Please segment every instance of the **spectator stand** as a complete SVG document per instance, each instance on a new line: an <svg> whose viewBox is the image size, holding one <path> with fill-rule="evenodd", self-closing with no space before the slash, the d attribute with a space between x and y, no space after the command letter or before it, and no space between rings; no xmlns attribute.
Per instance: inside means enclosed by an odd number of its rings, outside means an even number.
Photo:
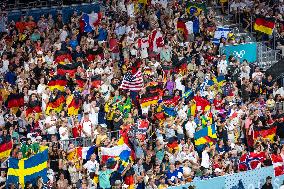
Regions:
<svg viewBox="0 0 284 189"><path fill-rule="evenodd" d="M228 5L226 10L225 8L226 14L222 14L220 10L222 10L222 6L221 6L214 1L206 3L212 6L208 8L216 10L217 14L216 18L218 22L222 25L233 29L233 33L235 34L237 41L241 39L247 42L257 42L257 38L256 33L253 28L255 20L255 15L254 17L251 13L249 18L250 24L249 28L245 29L243 28L242 17L242 11L239 7L235 13L231 7L234 2L233 0L228 0ZM276 63L280 60L284 58L279 51L280 51L276 44L275 40L276 40L275 31L268 42L258 42L257 45L257 56L258 58L255 64L265 71ZM252 6L248 8L253 8ZM270 47L268 46L270 43Z"/></svg>
<svg viewBox="0 0 284 189"><path fill-rule="evenodd" d="M98 3L95 2L91 4L85 4L83 3L79 5L78 4L66 5L60 6L62 5L57 5L37 7L22 6L22 7L16 9L17 6L14 5L14 8L11 7L7 10L11 10L12 11L8 12L7 18L9 23L13 20L18 20L22 16L33 16L34 19L37 20L39 19L41 15L46 14L50 14L55 18L58 13L62 14L63 16L63 22L66 23L70 17L71 13L72 15L74 11L81 13L81 12L90 13L91 11L98 12L100 11L102 6Z"/></svg>

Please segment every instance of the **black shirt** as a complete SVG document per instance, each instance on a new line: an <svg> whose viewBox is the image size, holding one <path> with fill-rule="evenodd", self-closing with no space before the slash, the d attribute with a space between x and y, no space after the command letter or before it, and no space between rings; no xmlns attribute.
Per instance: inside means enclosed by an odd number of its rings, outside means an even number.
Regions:
<svg viewBox="0 0 284 189"><path fill-rule="evenodd" d="M123 124L123 119L121 119L117 122L116 123L115 119L120 117L122 115L118 114L115 114L113 117L113 121L114 119L113 124L115 132L116 130L120 130L120 126Z"/></svg>
<svg viewBox="0 0 284 189"><path fill-rule="evenodd" d="M150 162L148 165L145 161L143 164L143 167L145 171L146 172L152 169L153 167L153 166Z"/></svg>
<svg viewBox="0 0 284 189"><path fill-rule="evenodd" d="M273 189L273 187L271 183L269 184L265 183L262 187L261 189Z"/></svg>

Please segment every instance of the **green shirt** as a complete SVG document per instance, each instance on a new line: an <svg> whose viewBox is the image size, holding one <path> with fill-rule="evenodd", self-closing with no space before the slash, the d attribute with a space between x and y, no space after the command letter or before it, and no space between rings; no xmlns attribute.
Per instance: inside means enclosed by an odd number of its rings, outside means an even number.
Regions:
<svg viewBox="0 0 284 189"><path fill-rule="evenodd" d="M29 145L25 144L22 144L21 151L23 153L23 157L25 158L27 157L27 153L29 150L30 148L34 154L38 153L40 148L39 143L35 142L35 143Z"/></svg>
<svg viewBox="0 0 284 189"><path fill-rule="evenodd" d="M160 161L161 163L164 158L165 153L164 149L160 149L160 150L155 149L156 153L156 156L159 161Z"/></svg>
<svg viewBox="0 0 284 189"><path fill-rule="evenodd" d="M17 140L13 142L16 144L20 143L19 142L19 134L18 133L14 131L11 137L17 139Z"/></svg>
<svg viewBox="0 0 284 189"><path fill-rule="evenodd" d="M107 169L109 170L103 171L99 171L99 177L98 175L99 181L99 185L102 189L111 188L110 179L111 173L114 171Z"/></svg>

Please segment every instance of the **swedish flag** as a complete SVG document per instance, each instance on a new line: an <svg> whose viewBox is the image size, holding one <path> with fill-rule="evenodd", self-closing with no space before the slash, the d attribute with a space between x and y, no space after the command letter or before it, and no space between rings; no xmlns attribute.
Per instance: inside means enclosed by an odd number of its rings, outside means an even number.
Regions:
<svg viewBox="0 0 284 189"><path fill-rule="evenodd" d="M184 93L183 98L186 99L190 97L191 98L193 98L194 94L194 92L190 89L189 89Z"/></svg>
<svg viewBox="0 0 284 189"><path fill-rule="evenodd" d="M201 150L204 146L205 144L209 144L211 145L216 142L217 137L215 125L213 124L209 126L202 129L198 131L194 134L195 145L197 149L197 150Z"/></svg>
<svg viewBox="0 0 284 189"><path fill-rule="evenodd" d="M12 183L17 183L24 187L24 186L27 181L31 182L35 184L37 177L42 177L44 182L47 182L47 167L48 155L48 151L45 147L45 150L34 155L29 158L20 159L12 158L9 159L8 167L7 180L7 184Z"/></svg>
<svg viewBox="0 0 284 189"><path fill-rule="evenodd" d="M163 112L167 115L171 117L176 117L177 115L177 114L176 110L172 107L168 107L164 106L163 108Z"/></svg>

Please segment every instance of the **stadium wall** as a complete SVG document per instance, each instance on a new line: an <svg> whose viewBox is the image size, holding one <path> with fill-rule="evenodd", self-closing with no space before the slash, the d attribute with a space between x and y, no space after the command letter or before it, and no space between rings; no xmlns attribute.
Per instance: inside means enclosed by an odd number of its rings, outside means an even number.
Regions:
<svg viewBox="0 0 284 189"><path fill-rule="evenodd" d="M170 189L184 189L189 187L190 186L195 186L195 189L204 189L208 188L213 189L260 189L266 181L266 177L271 176L272 178L273 189L279 189L279 187L283 184L284 176L284 175L283 175L276 177L274 175L274 171L273 166L269 166L271 167L265 167L258 169L242 172L224 176L212 178L211 179L203 180L194 179L193 182L183 185L174 187L170 187Z"/></svg>

